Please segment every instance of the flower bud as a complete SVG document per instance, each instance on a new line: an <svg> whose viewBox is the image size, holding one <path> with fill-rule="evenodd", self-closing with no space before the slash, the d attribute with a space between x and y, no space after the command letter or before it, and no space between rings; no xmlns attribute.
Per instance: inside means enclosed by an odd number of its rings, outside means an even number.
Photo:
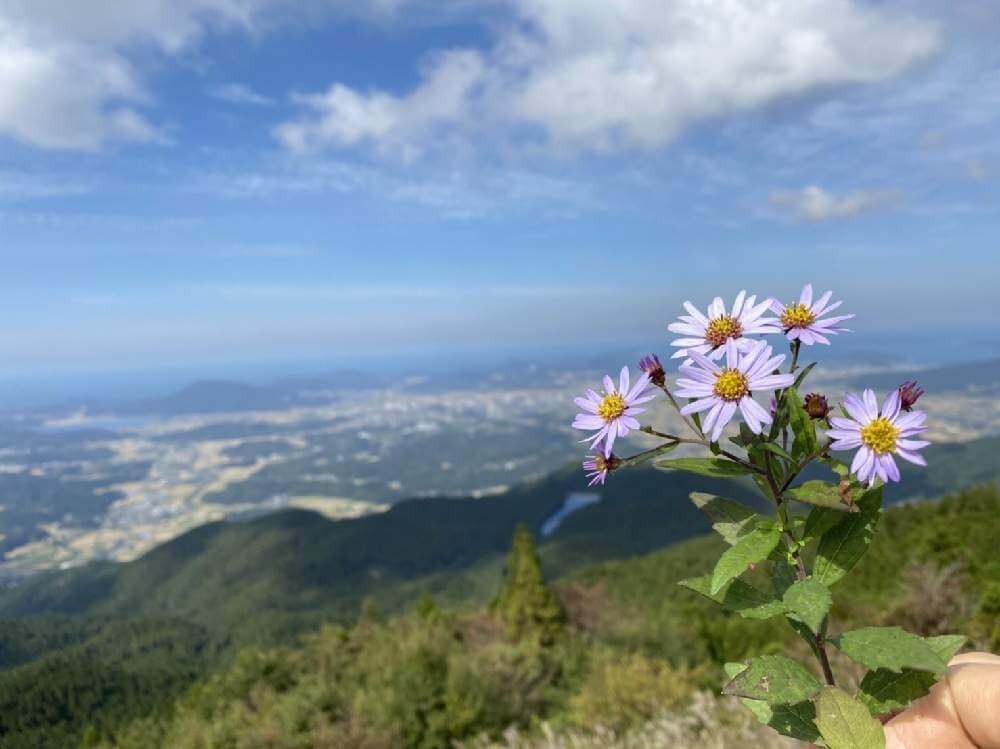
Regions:
<svg viewBox="0 0 1000 749"><path fill-rule="evenodd" d="M810 417L815 420L819 420L827 418L831 410L827 400L823 395L816 393L808 393L804 399L804 408Z"/></svg>
<svg viewBox="0 0 1000 749"><path fill-rule="evenodd" d="M656 354L652 354L642 358L639 363L639 368L647 374L653 384L659 387L663 387L665 383L665 371Z"/></svg>
<svg viewBox="0 0 1000 749"><path fill-rule="evenodd" d="M900 402L900 407L907 412L911 411L918 399L923 395L925 391L919 387L916 381L908 381L899 386Z"/></svg>

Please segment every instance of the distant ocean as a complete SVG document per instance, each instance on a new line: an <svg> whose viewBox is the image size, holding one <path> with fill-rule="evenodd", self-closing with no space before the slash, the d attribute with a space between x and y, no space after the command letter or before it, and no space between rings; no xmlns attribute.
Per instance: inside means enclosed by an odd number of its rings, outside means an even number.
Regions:
<svg viewBox="0 0 1000 749"><path fill-rule="evenodd" d="M62 404L83 400L125 401L165 395L198 380L223 379L261 385L282 377L316 375L340 369L404 376L415 374L434 376L456 370L483 371L526 362L570 369L604 368L611 372L626 363L633 366L640 356L653 350L665 359L671 354L669 333L654 341L601 341L513 346L445 347L374 353L343 353L336 355L267 359L179 363L151 368L127 367L104 371L59 371L0 374L0 406L7 408ZM836 339L833 347L816 346L806 357L839 366L909 366L923 368L1000 358L1000 330L925 329L901 332L843 334Z"/></svg>

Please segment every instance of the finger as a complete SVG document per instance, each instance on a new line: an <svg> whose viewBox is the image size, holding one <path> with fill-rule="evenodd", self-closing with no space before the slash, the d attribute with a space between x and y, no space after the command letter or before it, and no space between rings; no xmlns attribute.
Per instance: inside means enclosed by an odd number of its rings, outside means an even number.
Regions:
<svg viewBox="0 0 1000 749"><path fill-rule="evenodd" d="M983 749L1000 749L1000 659L993 663L971 663L959 665L952 668L951 673L947 678L952 698L962 725L974 744Z"/></svg>
<svg viewBox="0 0 1000 749"><path fill-rule="evenodd" d="M990 664L1000 666L1000 656L985 652L973 652L969 653L964 653L956 656L949 662L949 666L960 665L970 663L977 663Z"/></svg>
<svg viewBox="0 0 1000 749"><path fill-rule="evenodd" d="M928 695L914 702L908 710L892 719L885 727L886 739L886 749L968 749L978 749L968 736L963 728L956 709L947 680L936 683Z"/></svg>

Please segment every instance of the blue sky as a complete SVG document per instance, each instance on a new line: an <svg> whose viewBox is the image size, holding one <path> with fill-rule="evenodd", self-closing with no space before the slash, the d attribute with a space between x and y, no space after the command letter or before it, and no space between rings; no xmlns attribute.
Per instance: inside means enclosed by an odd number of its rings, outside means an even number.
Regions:
<svg viewBox="0 0 1000 749"><path fill-rule="evenodd" d="M0 5L0 374L141 368L237 360L335 356L448 346L505 346L643 338L665 344L664 328L687 298L704 307L716 293L730 298L740 289L790 298L805 280L836 289L869 330L989 330L998 324L1000 172L1000 7L968 0L943 5L927 0L714 0L434 0L91 0L84 7L55 0L1 0Z"/></svg>

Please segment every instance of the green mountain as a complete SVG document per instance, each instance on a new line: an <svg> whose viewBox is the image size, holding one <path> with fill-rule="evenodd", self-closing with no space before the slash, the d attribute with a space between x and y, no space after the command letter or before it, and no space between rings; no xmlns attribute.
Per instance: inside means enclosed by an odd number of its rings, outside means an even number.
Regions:
<svg viewBox="0 0 1000 749"><path fill-rule="evenodd" d="M386 611L398 611L427 591L445 600L484 600L492 594L514 527L522 522L536 533L571 493L588 491L582 472L576 466L495 497L483 499L425 499L402 502L385 513L335 522L309 511L291 510L242 522L208 523L126 564L103 562L39 576L0 593L0 616L59 614L106 616L138 615L178 617L223 632L236 643L287 641L295 633L329 620L352 621L363 599L373 595ZM585 565L645 553L708 531L706 520L686 499L691 491L705 491L752 503L760 501L748 482L714 480L683 473L664 474L648 467L617 472L600 492L602 501L572 513L540 547L546 574L559 577ZM966 443L933 446L925 451L929 466L926 470L904 465L904 482L886 488L886 503L935 496L998 478L1000 438L986 438Z"/></svg>

